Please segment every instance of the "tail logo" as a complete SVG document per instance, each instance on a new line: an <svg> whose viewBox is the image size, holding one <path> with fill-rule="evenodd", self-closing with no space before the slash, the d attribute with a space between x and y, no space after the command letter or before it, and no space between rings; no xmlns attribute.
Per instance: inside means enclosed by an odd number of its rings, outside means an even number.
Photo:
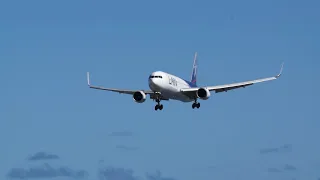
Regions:
<svg viewBox="0 0 320 180"><path fill-rule="evenodd" d="M195 86L197 82L197 51L194 56L193 69L192 69L191 84L192 82Z"/></svg>
<svg viewBox="0 0 320 180"><path fill-rule="evenodd" d="M196 83L197 67L198 66L194 66L192 78L192 83Z"/></svg>

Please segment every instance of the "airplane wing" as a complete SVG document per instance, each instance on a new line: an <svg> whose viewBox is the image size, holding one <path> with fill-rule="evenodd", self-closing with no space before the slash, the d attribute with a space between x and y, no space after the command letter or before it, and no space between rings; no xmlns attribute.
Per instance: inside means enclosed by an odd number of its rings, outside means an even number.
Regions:
<svg viewBox="0 0 320 180"><path fill-rule="evenodd" d="M236 89L239 88L243 88L257 83L269 81L278 79L281 76L283 68L284 63L282 63L281 67L280 72L278 75L271 77L264 78L248 81L241 82L229 84L213 86L211 86L203 87L211 91L215 91L215 93L226 92L230 90ZM200 87L198 88L184 88L179 91L184 92L188 95L194 97L196 92Z"/></svg>
<svg viewBox="0 0 320 180"><path fill-rule="evenodd" d="M87 72L87 83L90 88L95 89L108 91L117 92L121 94L128 94L132 95L136 92L138 91L142 91L146 94L154 94L154 92L149 90L131 90L121 89L109 88L97 86L94 86L90 84L90 79L89 72Z"/></svg>

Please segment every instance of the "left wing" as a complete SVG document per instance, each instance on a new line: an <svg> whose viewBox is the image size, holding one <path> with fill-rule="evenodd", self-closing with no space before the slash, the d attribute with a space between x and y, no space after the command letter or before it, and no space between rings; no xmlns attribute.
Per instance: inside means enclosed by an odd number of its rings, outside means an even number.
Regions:
<svg viewBox="0 0 320 180"><path fill-rule="evenodd" d="M221 85L214 86L210 86L204 87L210 91L215 91L216 93L223 92L227 92L227 91L239 88L244 88L244 87L252 85L258 83L268 81L275 80L281 76L283 68L284 63L282 63L281 67L280 72L278 75L271 77L259 79L248 81L236 83ZM200 87L198 88L184 88L179 91L184 92L190 96L191 94L195 95L194 94Z"/></svg>
<svg viewBox="0 0 320 180"><path fill-rule="evenodd" d="M134 93L138 91L142 91L146 94L154 94L154 92L149 90L130 90L120 89L108 88L96 86L92 86L90 83L89 71L88 73L87 71L87 83L89 87L94 89L103 90L109 91L116 92L120 93L133 95Z"/></svg>

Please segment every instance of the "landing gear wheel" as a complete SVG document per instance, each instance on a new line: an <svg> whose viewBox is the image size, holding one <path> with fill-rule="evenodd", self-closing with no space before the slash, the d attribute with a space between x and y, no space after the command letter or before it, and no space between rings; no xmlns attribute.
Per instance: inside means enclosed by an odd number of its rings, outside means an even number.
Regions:
<svg viewBox="0 0 320 180"><path fill-rule="evenodd" d="M161 104L157 104L156 106L155 104L155 108L156 112L158 109L161 110L163 109L163 105Z"/></svg>
<svg viewBox="0 0 320 180"><path fill-rule="evenodd" d="M193 103L192 106L193 110L196 106L196 108L200 108L200 103L196 102L198 103Z"/></svg>
<svg viewBox="0 0 320 180"><path fill-rule="evenodd" d="M200 103L197 103L197 108L200 108Z"/></svg>

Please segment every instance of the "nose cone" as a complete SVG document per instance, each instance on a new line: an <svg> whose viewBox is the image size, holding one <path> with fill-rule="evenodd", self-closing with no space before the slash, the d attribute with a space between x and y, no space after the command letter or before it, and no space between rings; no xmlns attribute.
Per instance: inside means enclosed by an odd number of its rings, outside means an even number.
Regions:
<svg viewBox="0 0 320 180"><path fill-rule="evenodd" d="M152 91L158 91L156 92L160 91L160 85L158 79L151 78L150 80L149 78L149 86Z"/></svg>
<svg viewBox="0 0 320 180"><path fill-rule="evenodd" d="M161 88L162 76L156 73L152 73L150 76L148 82L149 80L149 86L152 91L155 91L160 92Z"/></svg>

